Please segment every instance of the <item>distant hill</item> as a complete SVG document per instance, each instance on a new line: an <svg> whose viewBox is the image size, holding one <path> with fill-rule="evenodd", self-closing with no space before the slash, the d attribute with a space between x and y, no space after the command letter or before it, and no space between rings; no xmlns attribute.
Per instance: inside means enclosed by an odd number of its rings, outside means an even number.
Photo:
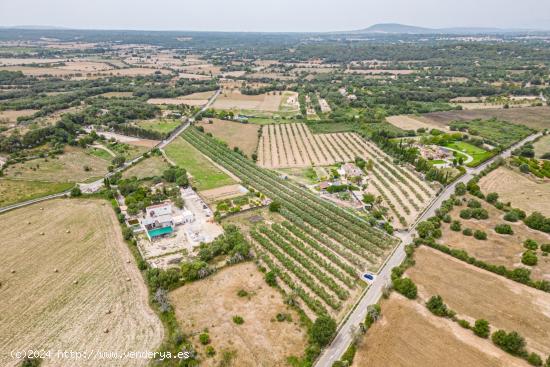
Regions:
<svg viewBox="0 0 550 367"><path fill-rule="evenodd" d="M395 23L382 23L380 24L376 24L364 29L352 31L349 33L362 34L490 34L503 33L526 32L529 30L521 29L507 29L478 27L466 27L444 28L429 28L406 25Z"/></svg>

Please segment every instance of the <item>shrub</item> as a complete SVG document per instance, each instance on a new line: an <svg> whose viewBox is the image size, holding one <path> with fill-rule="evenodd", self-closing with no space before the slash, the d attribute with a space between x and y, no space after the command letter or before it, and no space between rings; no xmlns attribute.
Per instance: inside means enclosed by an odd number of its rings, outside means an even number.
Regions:
<svg viewBox="0 0 550 367"><path fill-rule="evenodd" d="M474 208L476 209L472 209L471 215L473 219L474 218L479 220L488 219L489 217L487 210L486 210L482 208Z"/></svg>
<svg viewBox="0 0 550 367"><path fill-rule="evenodd" d="M451 310L449 310L445 303L443 301L441 296L437 295L438 296L433 296L426 302L426 306L434 315L442 317L452 317L456 314Z"/></svg>
<svg viewBox="0 0 550 367"><path fill-rule="evenodd" d="M284 313L278 313L276 316L276 320L280 322L287 321L287 319L290 323L292 320L292 318L290 314Z"/></svg>
<svg viewBox="0 0 550 367"><path fill-rule="evenodd" d="M335 334L337 325L335 320L334 320L328 316L324 315L318 317L313 324L311 328L310 335L313 341L322 347L328 344L332 339Z"/></svg>
<svg viewBox="0 0 550 367"><path fill-rule="evenodd" d="M272 271L270 271L265 274L265 280L268 285L273 287L277 285L277 279L276 274Z"/></svg>
<svg viewBox="0 0 550 367"><path fill-rule="evenodd" d="M466 185L463 183L461 182L457 184L455 188L455 194L458 195L462 196L466 194L467 188L466 190Z"/></svg>
<svg viewBox="0 0 550 367"><path fill-rule="evenodd" d="M523 244L526 249L531 250L537 250L538 246L538 245L537 241L530 239L526 239Z"/></svg>
<svg viewBox="0 0 550 367"><path fill-rule="evenodd" d="M540 356L534 352L531 352L527 358L527 362L531 365L536 366L542 366L543 361L542 360Z"/></svg>
<svg viewBox="0 0 550 367"><path fill-rule="evenodd" d="M481 319L477 319L479 320L476 320L473 328L472 329L475 334L480 337L484 338L488 338L488 337L490 333L489 323L487 320Z"/></svg>
<svg viewBox="0 0 550 367"><path fill-rule="evenodd" d="M417 288L414 282L409 278L396 278L393 282L393 288L398 292L410 299L415 299L417 295Z"/></svg>
<svg viewBox="0 0 550 367"><path fill-rule="evenodd" d="M210 341L211 341L208 333L204 332L199 335L199 340L201 344L206 345L210 343Z"/></svg>
<svg viewBox="0 0 550 367"><path fill-rule="evenodd" d="M214 350L213 346L210 345L206 347L205 351L207 356L209 357L213 357L215 354L215 348Z"/></svg>
<svg viewBox="0 0 550 367"><path fill-rule="evenodd" d="M486 201L492 204L496 203L499 197L498 193L494 192L490 193L486 196Z"/></svg>
<svg viewBox="0 0 550 367"><path fill-rule="evenodd" d="M76 186L71 190L70 195L73 197L78 197L82 195L82 194L81 190L79 186Z"/></svg>
<svg viewBox="0 0 550 367"><path fill-rule="evenodd" d="M524 338L515 331L508 333L503 330L498 330L492 334L491 340L492 338L493 343L505 351L511 354L516 355L522 355L525 351L525 342Z"/></svg>
<svg viewBox="0 0 550 367"><path fill-rule="evenodd" d="M496 226L495 227L495 232L499 234L502 234L511 235L514 233L510 225L506 224L500 224Z"/></svg>
<svg viewBox="0 0 550 367"><path fill-rule="evenodd" d="M234 315L232 319L235 324L240 325L244 323L244 319L240 316L236 315L235 317Z"/></svg>
<svg viewBox="0 0 550 367"><path fill-rule="evenodd" d="M541 248L542 251L547 253L550 252L550 244L543 244L542 243Z"/></svg>
<svg viewBox="0 0 550 367"><path fill-rule="evenodd" d="M521 260L522 263L529 266L533 266L537 264L538 263L538 259L536 254L535 252L531 250L528 250L523 253Z"/></svg>
<svg viewBox="0 0 550 367"><path fill-rule="evenodd" d="M248 296L248 292L245 290L242 289L238 291L237 295L240 297L246 297Z"/></svg>
<svg viewBox="0 0 550 367"><path fill-rule="evenodd" d="M519 218L518 217L517 213L513 211L508 211L504 216L504 220L511 222L517 222Z"/></svg>
<svg viewBox="0 0 550 367"><path fill-rule="evenodd" d="M475 208L481 208L482 206L480 201L474 199L470 199L468 202L467 206L470 208L474 209Z"/></svg>
<svg viewBox="0 0 550 367"><path fill-rule="evenodd" d="M487 235L484 231L478 230L476 230L473 235L474 235L474 238L478 240L485 240L487 239Z"/></svg>
<svg viewBox="0 0 550 367"><path fill-rule="evenodd" d="M457 321L460 326L466 329L470 329L471 327L471 325L470 325L469 321L462 319L461 319Z"/></svg>
<svg viewBox="0 0 550 367"><path fill-rule="evenodd" d="M462 231L463 235L467 236L471 236L473 235L473 231L469 228L466 228Z"/></svg>
<svg viewBox="0 0 550 367"><path fill-rule="evenodd" d="M459 221L455 220L456 221L453 221L450 227L451 230L457 232L461 230L461 223Z"/></svg>
<svg viewBox="0 0 550 367"><path fill-rule="evenodd" d="M472 210L470 209L463 209L462 211L461 209L459 216L463 219L471 219L472 217Z"/></svg>

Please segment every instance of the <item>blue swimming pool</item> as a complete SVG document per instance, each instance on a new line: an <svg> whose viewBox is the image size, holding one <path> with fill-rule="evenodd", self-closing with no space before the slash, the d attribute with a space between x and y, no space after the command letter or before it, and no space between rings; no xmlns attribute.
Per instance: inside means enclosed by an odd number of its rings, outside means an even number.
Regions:
<svg viewBox="0 0 550 367"><path fill-rule="evenodd" d="M151 238L160 236L171 233L173 232L173 228L169 226L168 227L153 229L154 230L149 230L148 233Z"/></svg>

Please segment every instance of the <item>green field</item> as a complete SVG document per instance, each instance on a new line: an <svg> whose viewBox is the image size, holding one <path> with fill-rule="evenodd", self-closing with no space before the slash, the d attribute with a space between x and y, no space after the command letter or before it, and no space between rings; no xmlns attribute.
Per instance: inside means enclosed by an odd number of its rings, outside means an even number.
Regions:
<svg viewBox="0 0 550 367"><path fill-rule="evenodd" d="M505 121L494 119L490 119L488 120L456 121L450 124L450 128L453 130L457 130L464 131L475 137L481 137L493 145L500 145L507 147L535 132L531 129L525 126L514 124Z"/></svg>
<svg viewBox="0 0 550 367"><path fill-rule="evenodd" d="M169 134L180 125L181 125L182 121L169 119L170 120L146 120L138 122L137 125L145 129L157 132L164 134Z"/></svg>
<svg viewBox="0 0 550 367"><path fill-rule="evenodd" d="M103 159L109 161L111 161L114 157L105 150L100 148L92 147L86 150L87 153Z"/></svg>
<svg viewBox="0 0 550 367"><path fill-rule="evenodd" d="M166 153L171 160L179 166L186 169L192 176L192 182L194 187L198 190L207 190L227 185L234 184L234 180L215 166L196 149L182 138L177 138L165 148Z"/></svg>
<svg viewBox="0 0 550 367"><path fill-rule="evenodd" d="M467 154L473 157L473 161L467 164L468 167L475 167L493 156L494 154L493 152L487 151L471 144L461 141L454 141L456 142L449 143L444 146L458 150Z"/></svg>
<svg viewBox="0 0 550 367"><path fill-rule="evenodd" d="M36 181L29 181L5 179L0 179L0 207L2 207L21 202L65 191L73 187L74 183L59 183Z"/></svg>

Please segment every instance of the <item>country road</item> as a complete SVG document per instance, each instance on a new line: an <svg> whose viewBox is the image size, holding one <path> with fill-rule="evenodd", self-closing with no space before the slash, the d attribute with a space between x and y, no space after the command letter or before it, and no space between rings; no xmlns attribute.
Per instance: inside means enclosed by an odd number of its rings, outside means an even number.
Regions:
<svg viewBox="0 0 550 367"><path fill-rule="evenodd" d="M124 163L123 165L108 173L102 178L90 183L79 183L78 185L83 193L92 193L98 191L104 185L104 178L108 178L117 173L121 172L130 167L134 164L140 161L150 150L131 160ZM161 149L165 147L169 144L189 127L192 120L193 120L200 114L210 107L221 92L219 88L214 95L210 97L207 103L195 114L172 132L169 137L157 144L153 149L157 148ZM64 196L69 194L70 190L23 202L18 203L0 208L0 213L15 209L43 201Z"/></svg>
<svg viewBox="0 0 550 367"><path fill-rule="evenodd" d="M457 184L461 182L466 183L470 180L477 174L500 157L505 158L509 157L512 151L518 147L539 137L543 134L539 132L528 137L475 168L467 169L467 172L457 180L443 189L411 227L408 231L397 232L395 235L402 241L397 248L387 260L368 289L344 323L340 325L336 336L331 343L322 353L314 366L321 367L329 367L340 358L352 341L353 333L364 320L366 316L368 306L377 303L382 295L384 289L391 284L391 269L401 264L405 258L405 246L411 244L414 238L417 224L435 215L436 210L441 206L442 202L450 198L454 192Z"/></svg>

